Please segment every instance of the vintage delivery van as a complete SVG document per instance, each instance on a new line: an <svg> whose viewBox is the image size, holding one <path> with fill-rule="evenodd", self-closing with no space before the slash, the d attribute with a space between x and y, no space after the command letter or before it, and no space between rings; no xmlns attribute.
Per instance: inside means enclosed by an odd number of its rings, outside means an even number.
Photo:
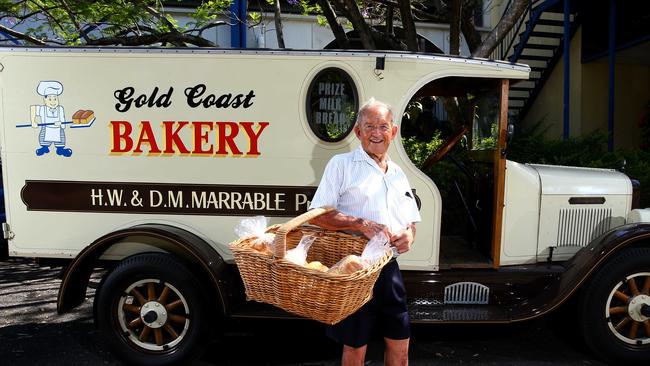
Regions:
<svg viewBox="0 0 650 366"><path fill-rule="evenodd" d="M372 96L393 106L398 125L412 102L425 97L438 102L437 120L460 121L425 163L431 166L457 148L467 149L483 174L475 174L465 165L458 166L476 185L478 194L463 197L472 228L467 235L447 235L443 229L445 203L436 183L414 165L398 136L388 154L407 173L422 216L413 250L398 258L407 284L412 322L428 323L507 323L536 318L571 303L585 340L600 356L627 362L650 363L650 211L636 208L634 182L619 171L558 166L530 165L507 160L508 85L528 78L529 66L488 60L420 54L381 52L93 48L1 48L0 53L0 142L6 216L3 229L11 256L59 260L66 264L58 297L58 311L65 312L84 301L90 275L97 267L107 269L95 296L95 321L117 355L129 363L155 365L176 364L198 353L211 323L227 317L292 317L276 308L248 301L228 244L235 239L234 228L243 217L263 215L273 224L284 222L306 210L328 160L335 154L351 151L358 145L352 129L357 108Z"/></svg>

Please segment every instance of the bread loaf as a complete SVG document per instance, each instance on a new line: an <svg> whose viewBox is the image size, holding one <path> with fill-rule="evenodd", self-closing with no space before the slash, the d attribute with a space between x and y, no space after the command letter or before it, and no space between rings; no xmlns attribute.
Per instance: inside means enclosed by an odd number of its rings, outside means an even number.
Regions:
<svg viewBox="0 0 650 366"><path fill-rule="evenodd" d="M268 255L272 255L273 251L272 247L275 235L271 233L266 233L252 240L251 244L251 248L263 254Z"/></svg>
<svg viewBox="0 0 650 366"><path fill-rule="evenodd" d="M73 124L87 124L91 122L94 118L94 112L91 110L78 110L73 114L72 119Z"/></svg>
<svg viewBox="0 0 650 366"><path fill-rule="evenodd" d="M262 241L256 240L254 242L253 240L251 247L255 250L263 254L268 255L272 255L273 253L269 245L268 245Z"/></svg>
<svg viewBox="0 0 650 366"><path fill-rule="evenodd" d="M348 255L342 259L329 269L327 273L338 274L345 274L343 275L351 274L364 268L364 266L360 257L356 255Z"/></svg>

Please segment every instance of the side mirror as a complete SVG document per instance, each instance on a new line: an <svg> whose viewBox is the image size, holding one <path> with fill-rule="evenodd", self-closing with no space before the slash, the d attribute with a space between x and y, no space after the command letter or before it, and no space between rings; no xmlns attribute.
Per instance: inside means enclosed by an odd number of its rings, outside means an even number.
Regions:
<svg viewBox="0 0 650 366"><path fill-rule="evenodd" d="M514 136L515 127L514 124L509 123L507 126L507 143L510 144Z"/></svg>

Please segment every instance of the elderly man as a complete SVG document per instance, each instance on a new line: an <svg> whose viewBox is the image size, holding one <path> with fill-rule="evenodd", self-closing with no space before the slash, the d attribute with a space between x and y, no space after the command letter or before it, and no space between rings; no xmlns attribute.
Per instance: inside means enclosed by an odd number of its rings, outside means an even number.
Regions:
<svg viewBox="0 0 650 366"><path fill-rule="evenodd" d="M415 222L420 222L420 216L408 181L404 173L389 157L387 153L390 144L397 134L398 128L393 122L393 114L389 106L384 103L372 99L360 108L354 130L362 146L351 152L334 156L327 164L322 179L309 208L333 206L336 210L312 220L311 223L331 230L353 231L370 238L383 231L390 240L396 254L406 253L410 248L415 238ZM384 338L386 347L384 360L386 365L407 365L410 330L405 289L397 262L393 258L383 269L373 289L373 299L358 311L334 326L328 327L328 335L343 344L342 365L363 365L368 341L373 331L376 327Z"/></svg>

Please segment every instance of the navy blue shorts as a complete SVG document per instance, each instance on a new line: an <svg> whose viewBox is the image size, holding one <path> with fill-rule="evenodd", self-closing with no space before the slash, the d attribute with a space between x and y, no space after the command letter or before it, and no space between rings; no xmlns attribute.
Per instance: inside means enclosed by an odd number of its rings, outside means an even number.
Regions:
<svg viewBox="0 0 650 366"><path fill-rule="evenodd" d="M327 326L327 336L345 345L357 348L368 344L372 334L376 330L385 338L400 340L410 338L410 325L406 300L406 293L401 274L396 260L392 260L382 269L373 289L373 298L356 312L335 325Z"/></svg>

